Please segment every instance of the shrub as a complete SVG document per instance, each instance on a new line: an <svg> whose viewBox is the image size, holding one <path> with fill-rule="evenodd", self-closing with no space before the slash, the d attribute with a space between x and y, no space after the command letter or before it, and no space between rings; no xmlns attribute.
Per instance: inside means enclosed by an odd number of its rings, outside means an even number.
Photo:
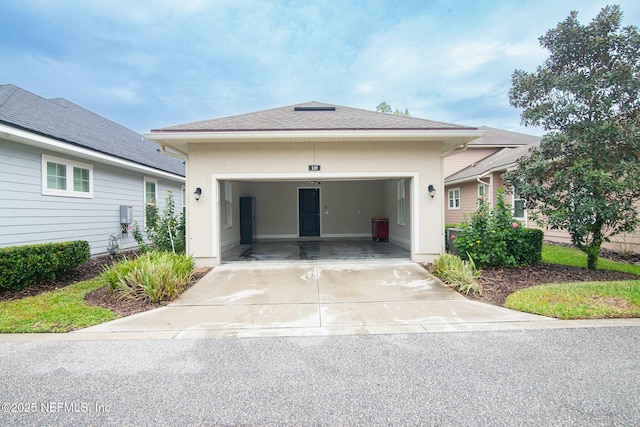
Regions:
<svg viewBox="0 0 640 427"><path fill-rule="evenodd" d="M518 259L522 261L522 265L528 265L540 262L542 261L542 248L544 235L543 230L523 228L521 231L521 238L517 245L514 249L519 256Z"/></svg>
<svg viewBox="0 0 640 427"><path fill-rule="evenodd" d="M11 289L22 289L45 280L53 280L69 270L85 263L90 260L90 247L87 241L70 241L72 242L49 243L0 248L0 288Z"/></svg>
<svg viewBox="0 0 640 427"><path fill-rule="evenodd" d="M185 231L185 220L183 212L175 214L175 206L171 191L169 189L165 204L164 211L161 212L157 207L147 206L145 213L145 234L147 239L160 251L170 251L176 253L184 253L186 248ZM140 248L141 252L145 252L151 249L145 242L145 237L136 221L132 234Z"/></svg>
<svg viewBox="0 0 640 427"><path fill-rule="evenodd" d="M503 266L512 267L532 264L541 260L542 240L543 233L539 230L532 230L524 229L518 221L514 220L510 206L505 204L503 192L500 188L496 200L496 206L493 210L485 203L480 204L478 210L469 217L461 225L454 242L456 249L462 258L472 258L479 267L496 266Z"/></svg>
<svg viewBox="0 0 640 427"><path fill-rule="evenodd" d="M170 252L150 251L135 259L126 259L103 272L98 279L112 291L120 300L144 300L156 303L173 300L183 292L193 273L194 265L192 257L187 257L183 254L175 254Z"/></svg>
<svg viewBox="0 0 640 427"><path fill-rule="evenodd" d="M457 256L452 254L445 253L435 258L430 267L431 273L443 280L448 285L455 288L462 293L468 294L469 292L481 294L483 289L476 279L480 276L481 271L476 269L473 259L466 261Z"/></svg>

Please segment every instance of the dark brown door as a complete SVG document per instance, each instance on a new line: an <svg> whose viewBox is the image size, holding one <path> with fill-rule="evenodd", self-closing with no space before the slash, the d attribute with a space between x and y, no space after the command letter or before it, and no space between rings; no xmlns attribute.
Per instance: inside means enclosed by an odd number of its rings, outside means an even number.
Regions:
<svg viewBox="0 0 640 427"><path fill-rule="evenodd" d="M299 189L299 236L320 236L320 216L319 189Z"/></svg>

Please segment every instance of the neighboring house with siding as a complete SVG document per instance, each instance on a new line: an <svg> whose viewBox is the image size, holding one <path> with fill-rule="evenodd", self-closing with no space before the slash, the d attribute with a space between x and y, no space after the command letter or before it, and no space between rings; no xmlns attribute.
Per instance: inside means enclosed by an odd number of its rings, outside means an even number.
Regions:
<svg viewBox="0 0 640 427"><path fill-rule="evenodd" d="M535 137L531 144L515 148L505 148L445 178L445 191L447 199L445 218L447 224L458 224L468 215L477 210L479 199L482 198L489 206L494 207L495 199L499 189L503 189L505 193L505 202L513 206L514 212L514 217L528 225L527 213L523 203L518 197L517 191L513 192L508 188L502 176L508 169L514 166L517 159L527 154L531 146L538 144L541 138Z"/></svg>
<svg viewBox="0 0 640 427"><path fill-rule="evenodd" d="M512 189L508 187L502 176L506 171L515 167L518 159L523 156L527 155L530 148L539 144L541 138L533 137L537 139L528 145L517 148L505 148L445 178L445 190L447 197L445 220L447 224L456 224L461 222L465 216L473 212L477 209L479 197L483 198L490 206L494 207L497 191L502 188L505 192L505 202L511 205L513 209L514 217L528 227L533 228L539 228L535 222L530 220L523 200L518 197L517 189ZM640 252L640 231L633 234L627 234L614 236L611 242L605 243L603 247L621 252ZM545 239L561 243L571 243L571 238L567 231L542 228L545 234ZM640 200L636 204L640 210Z"/></svg>
<svg viewBox="0 0 640 427"><path fill-rule="evenodd" d="M170 189L177 209L183 206L185 166L183 160L161 153L158 146L145 139L141 135L62 98L46 99L13 85L0 85L0 247L37 243L76 240L88 240L93 255L106 253L109 235L115 234L122 249L135 247L136 243L131 235L131 224L123 226L120 218L121 206L131 206L132 222L143 223L145 205L156 204L161 208Z"/></svg>

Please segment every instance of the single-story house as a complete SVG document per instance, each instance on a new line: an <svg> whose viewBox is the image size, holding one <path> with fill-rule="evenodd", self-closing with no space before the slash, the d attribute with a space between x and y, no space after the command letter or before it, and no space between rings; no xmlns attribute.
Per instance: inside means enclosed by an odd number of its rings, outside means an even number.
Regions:
<svg viewBox="0 0 640 427"><path fill-rule="evenodd" d="M161 153L159 147L137 133L62 98L46 99L13 85L0 85L0 247L37 243L76 240L88 240L92 255L106 254L110 236L114 236L121 249L136 247L131 232L133 222L143 224L145 206L153 204L162 207L169 189L178 208L183 205L184 173L184 160Z"/></svg>
<svg viewBox="0 0 640 427"><path fill-rule="evenodd" d="M480 160L445 178L445 191L447 195L446 218L446 224L456 224L461 222L465 216L475 211L478 206L478 201L481 196L493 208L498 189L503 189L505 193L505 201L512 205L514 217L528 227L533 228L540 228L534 221L529 220L528 213L523 200L519 198L517 190L508 187L502 176L506 171L516 167L516 163L519 158L527 155L530 148L539 144L542 139L538 137L531 137L529 144L516 148L505 148L485 158ZM611 242L604 243L603 247L621 252L640 252L640 231L634 234L614 236ZM553 242L566 243L572 243L569 233L565 231L542 228L545 234L545 239ZM490 137L489 132L485 132L484 138ZM640 210L640 200L636 203Z"/></svg>
<svg viewBox="0 0 640 427"><path fill-rule="evenodd" d="M187 161L187 244L198 265L215 265L222 262L223 250L241 243L240 198L248 198L255 210L251 213L256 239L301 239L371 237L371 218L384 217L389 219L389 243L409 249L411 260L430 261L443 251L444 214L443 159L466 148L467 144L481 136L483 132L477 128L376 112L319 102L309 102L245 114L156 129L144 136L172 153L182 155Z"/></svg>

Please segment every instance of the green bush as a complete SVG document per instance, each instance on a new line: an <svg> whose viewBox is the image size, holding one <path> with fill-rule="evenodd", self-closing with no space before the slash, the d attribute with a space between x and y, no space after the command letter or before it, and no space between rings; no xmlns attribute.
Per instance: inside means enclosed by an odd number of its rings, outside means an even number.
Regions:
<svg viewBox="0 0 640 427"><path fill-rule="evenodd" d="M505 204L503 191L499 189L496 201L496 206L493 210L485 203L481 203L476 211L462 223L454 241L457 251L463 259L472 258L479 267L496 266L514 267L532 264L541 260L542 240L543 233L539 230L532 230L524 229L518 221L514 220L510 206Z"/></svg>
<svg viewBox="0 0 640 427"><path fill-rule="evenodd" d="M160 212L157 207L147 207L145 211L145 235L155 248L161 251L170 251L176 253L184 253L186 248L185 229L185 220L183 212L175 214L175 206L171 192L169 189L165 204L164 211ZM132 234L139 247L142 253L151 249L145 242L145 237L136 221Z"/></svg>
<svg viewBox="0 0 640 427"><path fill-rule="evenodd" d="M516 248L513 249L519 254L518 259L522 261L522 265L529 265L543 261L542 260L542 249L544 234L542 230L538 229L533 229L523 228L521 231L521 237Z"/></svg>
<svg viewBox="0 0 640 427"><path fill-rule="evenodd" d="M468 294L469 292L481 294L483 289L476 279L480 276L481 271L476 269L473 259L466 261L455 255L446 253L435 258L433 264L430 265L430 272L444 281L448 285L455 288L462 293Z"/></svg>
<svg viewBox="0 0 640 427"><path fill-rule="evenodd" d="M103 272L98 279L112 291L120 300L142 300L157 303L173 300L182 293L192 276L194 268L193 257L187 257L183 254L175 254L171 252L149 251L134 259L126 259Z"/></svg>
<svg viewBox="0 0 640 427"><path fill-rule="evenodd" d="M90 260L90 247L87 241L70 241L72 242L49 243L0 248L0 288L19 290L45 280L53 280L69 270L85 263Z"/></svg>

